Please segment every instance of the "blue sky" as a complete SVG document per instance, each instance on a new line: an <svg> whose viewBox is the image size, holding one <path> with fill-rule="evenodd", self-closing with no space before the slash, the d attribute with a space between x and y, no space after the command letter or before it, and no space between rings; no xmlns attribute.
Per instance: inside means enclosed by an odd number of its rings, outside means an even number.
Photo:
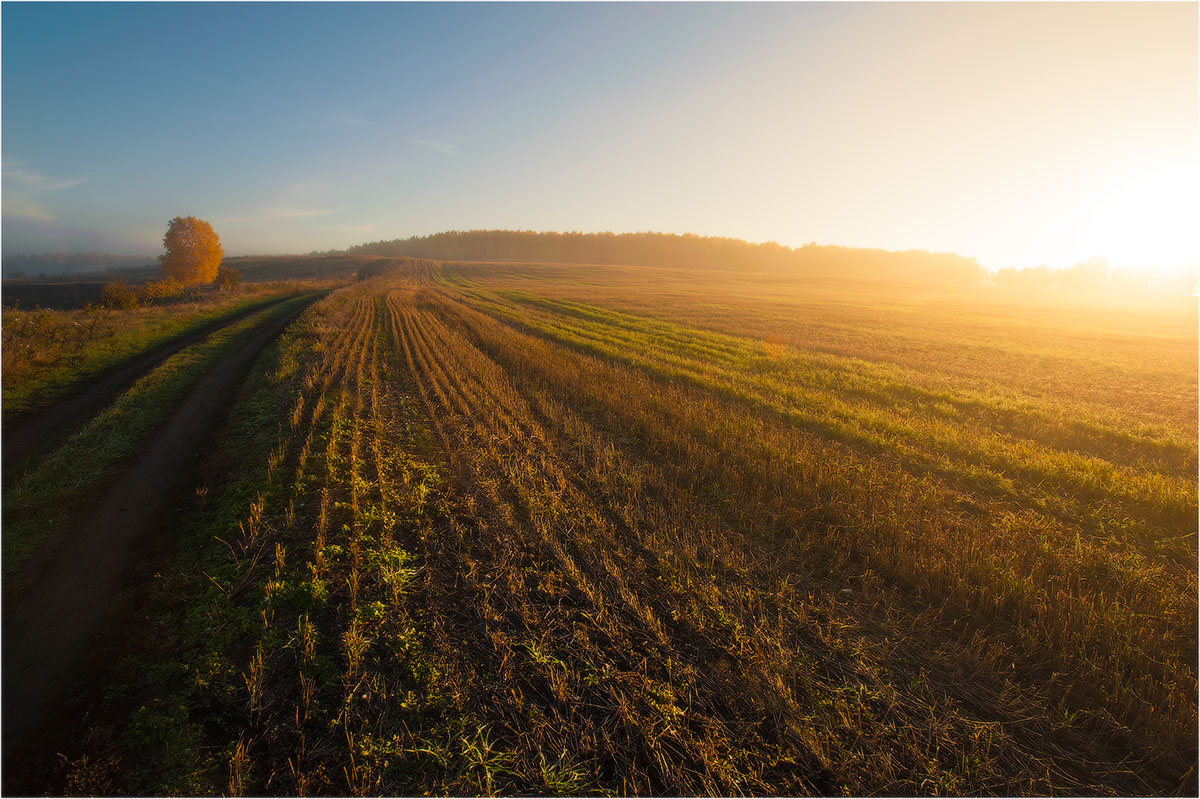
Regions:
<svg viewBox="0 0 1200 799"><path fill-rule="evenodd" d="M1196 250L1178 212L1193 209L1197 145L1196 6L801 4L5 4L3 10L3 253L78 250L158 253L168 218L189 213L211 220L230 253L299 252L456 228L694 232L766 240L960 251L993 266L1064 265L1096 255L1178 261ZM1113 223L1137 213L1137 231Z"/></svg>

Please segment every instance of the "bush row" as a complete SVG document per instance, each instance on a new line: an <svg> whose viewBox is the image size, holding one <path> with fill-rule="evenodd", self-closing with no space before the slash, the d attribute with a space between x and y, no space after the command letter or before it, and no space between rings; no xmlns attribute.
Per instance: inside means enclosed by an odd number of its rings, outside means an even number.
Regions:
<svg viewBox="0 0 1200 799"><path fill-rule="evenodd" d="M198 290L198 286L189 286L169 276L159 280L146 283L138 287L134 287L122 281L111 282L104 286L97 304L103 307L113 309L133 308L142 305L147 306L184 299L193 298ZM241 272L235 269L220 267L213 285L218 290L234 289L241 283Z"/></svg>

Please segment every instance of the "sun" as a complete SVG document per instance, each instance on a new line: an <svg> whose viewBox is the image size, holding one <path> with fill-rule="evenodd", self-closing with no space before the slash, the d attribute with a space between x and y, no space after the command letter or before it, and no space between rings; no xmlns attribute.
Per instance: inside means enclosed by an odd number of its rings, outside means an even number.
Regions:
<svg viewBox="0 0 1200 799"><path fill-rule="evenodd" d="M1110 195L1101 198L1087 236L1090 251L1104 255L1113 265L1159 270L1176 268L1200 260L1200 225L1200 168L1193 162L1143 170Z"/></svg>

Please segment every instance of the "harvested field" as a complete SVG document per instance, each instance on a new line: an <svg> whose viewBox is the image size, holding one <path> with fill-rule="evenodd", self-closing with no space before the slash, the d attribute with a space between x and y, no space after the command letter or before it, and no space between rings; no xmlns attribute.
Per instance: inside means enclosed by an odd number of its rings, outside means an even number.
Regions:
<svg viewBox="0 0 1200 799"><path fill-rule="evenodd" d="M1195 792L1197 701L1197 349L1195 304L1150 311L1053 307L968 293L918 295L903 287L619 267L463 264L400 260L388 274L339 290L304 314L263 357L181 504L176 544L155 556L154 577L113 611L95 684L71 699L79 722L19 779L50 790L257 794L966 794L1121 794Z"/></svg>

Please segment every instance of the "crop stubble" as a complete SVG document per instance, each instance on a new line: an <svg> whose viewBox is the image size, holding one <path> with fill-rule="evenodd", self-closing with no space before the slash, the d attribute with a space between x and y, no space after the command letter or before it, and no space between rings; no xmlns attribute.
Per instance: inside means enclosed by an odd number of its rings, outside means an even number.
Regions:
<svg viewBox="0 0 1200 799"><path fill-rule="evenodd" d="M730 313L702 326L687 309L648 315L645 296L590 284L590 303L550 280L539 296L536 266L518 272L405 260L390 274L341 291L319 305L285 347L275 382L296 392L265 477L209 594L210 618L259 618L252 645L197 690L235 704L243 733L224 748L230 792L605 792L702 794L1136 792L1185 786L1195 755L1196 506L1194 420L1142 409L1123 425L1119 401L1031 389L1070 382L1059 373L983 379L958 362L930 375L891 338L879 359L830 351L847 345L833 315L808 323L811 347L781 320L779 338L737 334ZM904 332L945 349L954 321ZM1036 370L1036 361L1013 349L997 361ZM748 330L766 324L748 311Z"/></svg>

